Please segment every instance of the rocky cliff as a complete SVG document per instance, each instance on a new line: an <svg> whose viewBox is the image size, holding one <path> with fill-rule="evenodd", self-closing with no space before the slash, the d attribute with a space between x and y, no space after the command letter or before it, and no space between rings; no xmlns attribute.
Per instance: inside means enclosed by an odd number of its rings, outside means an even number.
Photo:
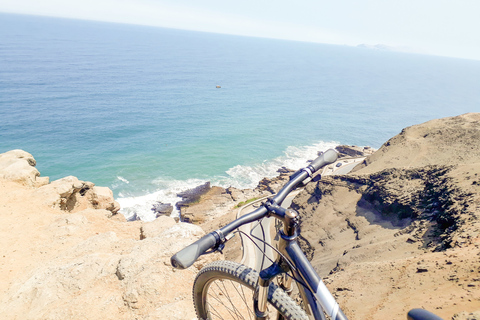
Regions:
<svg viewBox="0 0 480 320"><path fill-rule="evenodd" d="M191 284L198 269L211 259L219 259L214 255L204 257L191 268L182 272L172 270L169 260L174 253L203 235L204 231L198 226L184 223L180 224L170 217L162 217L150 223L128 222L118 212L118 207L110 190L70 176L51 182L35 169L35 161L32 155L20 150L14 150L0 155L0 263L0 319L166 319L194 319L194 310L190 300Z"/></svg>
<svg viewBox="0 0 480 320"><path fill-rule="evenodd" d="M480 114L468 114L456 117L436 120L407 128L384 144L378 151L360 148L338 148L344 156L370 155L351 174L316 178L295 198L292 205L301 215L303 248L350 319L405 319L406 311L415 307L424 307L447 319L477 319L480 308L480 159ZM33 156L23 151L15 150L0 155L0 246L0 318L8 319L195 319L191 296L191 288L196 272L210 260L224 258L218 254L202 257L191 269L175 271L169 264L169 256L206 233L233 220L237 205L274 193L287 181L291 171L284 167L277 178L263 180L252 190L225 189L208 185L184 194L184 201L178 205L183 218L194 223L180 223L163 214L165 208L158 206L159 218L152 222L125 221L109 189L96 186L71 176L51 182L36 170ZM239 259L239 243L235 236L225 254L226 258Z"/></svg>
<svg viewBox="0 0 480 320"><path fill-rule="evenodd" d="M461 310L475 311L480 309L480 185L480 114L467 114L462 116L436 120L407 128L384 144L379 150L369 157L349 175L329 176L309 185L294 201L293 207L300 212L302 221L302 234L305 239L304 249L312 256L312 263L321 275L327 277L330 289L337 295L347 314L356 319L371 317L378 319L402 319L409 308L424 307L448 319Z"/></svg>

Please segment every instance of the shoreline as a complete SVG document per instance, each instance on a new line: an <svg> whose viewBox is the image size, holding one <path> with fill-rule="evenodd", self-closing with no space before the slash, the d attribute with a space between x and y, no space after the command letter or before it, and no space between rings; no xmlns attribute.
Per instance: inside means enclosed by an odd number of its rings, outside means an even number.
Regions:
<svg viewBox="0 0 480 320"><path fill-rule="evenodd" d="M346 151L347 146L334 143L322 143L304 147L303 158L296 159L292 159L291 156L278 158L270 160L268 166L268 171L263 167L236 166L230 170L237 168L239 172L231 174L239 174L250 179L248 185L235 183L236 187L230 184L218 183L218 180L201 180L191 179L185 182L179 182L174 184L170 189L160 190L144 195L136 197L115 198L122 206L121 212L125 215L127 219L133 219L138 218L144 221L154 221L155 215L150 211L157 203L170 204L173 208L173 215L181 215L180 210L176 208L176 203L182 201L182 198L176 195L194 189L206 183L219 188L235 190L245 190L246 194L251 194L250 190L255 190L264 179L275 179L281 175L280 170L284 169L296 170L306 165L308 159L314 159L319 151L337 147L346 152L350 152L349 156L361 156L364 149L366 156L376 149L369 147L361 147L349 146L352 151ZM234 176L236 180L241 178Z"/></svg>
<svg viewBox="0 0 480 320"><path fill-rule="evenodd" d="M480 251L480 150L476 142L480 139L480 114L467 114L461 116L436 120L406 128L390 140L347 175L329 176L311 182L293 199L292 208L300 213L303 240L300 244L316 269L349 318L400 319L412 308L424 307L446 319L466 320L480 311L480 268L478 262ZM35 169L35 159L28 153L18 150L12 153L0 155L0 241L5 252L0 257L0 317L7 319L80 318L153 319L166 317L177 320L195 318L195 312L191 300L191 287L198 271L210 261L226 258L219 254L202 256L191 268L181 271L171 268L170 257L208 232L232 220L232 201L238 202L249 196L242 190L210 186L206 192L183 209L185 215L201 225L178 222L164 215L151 222L136 221L128 222L115 211L113 196L102 199L101 187L70 177L50 182ZM274 193L288 178L290 171L285 170L276 178L260 180L257 192ZM237 259L240 251L227 246L224 253L227 258ZM209 213L212 207L225 210L226 214L218 212ZM237 236L227 243L235 246ZM221 209L221 199L227 201Z"/></svg>

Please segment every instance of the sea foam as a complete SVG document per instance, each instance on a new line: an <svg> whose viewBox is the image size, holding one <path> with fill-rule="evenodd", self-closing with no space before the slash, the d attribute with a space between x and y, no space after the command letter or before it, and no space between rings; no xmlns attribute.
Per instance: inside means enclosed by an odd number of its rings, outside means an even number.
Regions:
<svg viewBox="0 0 480 320"><path fill-rule="evenodd" d="M120 212L129 220L138 219L145 221L152 221L156 218L155 214L152 210L153 205L158 202L169 203L174 206L172 216L178 216L179 212L175 207L175 203L182 199L176 195L180 192L191 189L208 181L210 181L212 185L226 188L231 186L240 189L255 188L260 180L265 177L270 178L277 176L279 168L284 167L291 169L296 170L307 165L307 161L315 159L320 151L324 151L330 148L334 148L339 143L322 141L312 145L306 146L290 146L285 149L282 156L253 165L237 165L227 170L224 175L216 176L206 179L171 180L160 178L153 179L153 183L159 187L157 191L140 196L132 197L120 195L117 200L120 204L122 208ZM126 179L122 179L119 176L118 179L125 183L129 183Z"/></svg>

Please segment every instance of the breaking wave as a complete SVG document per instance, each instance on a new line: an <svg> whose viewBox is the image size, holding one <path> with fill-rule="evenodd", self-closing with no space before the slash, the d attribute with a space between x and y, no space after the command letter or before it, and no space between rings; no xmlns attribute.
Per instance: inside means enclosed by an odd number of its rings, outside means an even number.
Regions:
<svg viewBox="0 0 480 320"><path fill-rule="evenodd" d="M157 191L138 196L125 196L121 194L117 200L120 204L122 208L120 212L129 220L139 219L145 221L152 221L156 218L155 214L152 210L153 205L158 202L173 204L174 209L171 216L178 216L180 212L175 208L175 204L182 199L176 195L180 192L194 188L208 181L213 185L226 188L231 186L240 189L255 188L260 180L266 177L271 178L277 176L279 168L284 167L295 170L306 166L308 160L314 160L320 151L324 151L330 148L333 148L339 144L335 142L322 142L324 141L308 146L302 146L298 147L292 146L287 147L282 156L259 163L251 166L245 165L237 165L227 170L224 175L214 176L209 179L199 179L177 180L159 178L153 179L153 184L158 188ZM128 184L130 182L122 177L117 177L118 180Z"/></svg>

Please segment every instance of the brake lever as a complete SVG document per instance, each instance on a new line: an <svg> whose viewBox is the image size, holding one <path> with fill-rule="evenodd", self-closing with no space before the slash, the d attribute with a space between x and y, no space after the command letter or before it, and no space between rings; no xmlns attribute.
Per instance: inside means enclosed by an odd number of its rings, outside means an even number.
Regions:
<svg viewBox="0 0 480 320"><path fill-rule="evenodd" d="M205 252L203 255L219 252L222 254L225 247L225 243L234 237L235 235L233 232L225 237L222 237L222 241L219 245L212 249Z"/></svg>

